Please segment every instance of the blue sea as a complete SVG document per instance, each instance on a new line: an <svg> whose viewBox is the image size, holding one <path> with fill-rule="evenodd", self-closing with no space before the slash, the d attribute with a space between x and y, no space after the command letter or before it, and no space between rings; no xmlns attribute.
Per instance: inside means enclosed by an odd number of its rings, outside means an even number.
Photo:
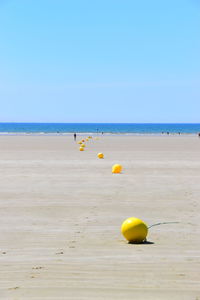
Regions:
<svg viewBox="0 0 200 300"><path fill-rule="evenodd" d="M21 134L54 134L58 135L74 133L91 133L96 134L100 133L109 134L161 134L165 133L174 134L197 134L200 130L200 123L196 124L167 124L129 123L0 123L0 135Z"/></svg>

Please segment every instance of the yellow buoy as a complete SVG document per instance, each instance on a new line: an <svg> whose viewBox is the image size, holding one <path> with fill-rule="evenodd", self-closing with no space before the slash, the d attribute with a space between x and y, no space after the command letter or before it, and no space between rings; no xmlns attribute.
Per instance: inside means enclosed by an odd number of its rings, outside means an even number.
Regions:
<svg viewBox="0 0 200 300"><path fill-rule="evenodd" d="M124 221L121 227L121 232L123 235L129 242L134 243L142 243L146 238L148 232L148 228L146 224L141 220L132 216Z"/></svg>
<svg viewBox="0 0 200 300"><path fill-rule="evenodd" d="M87 139L86 137L86 141L89 141L88 137Z"/></svg>
<svg viewBox="0 0 200 300"><path fill-rule="evenodd" d="M104 154L102 153L98 153L98 158L103 159L104 158Z"/></svg>
<svg viewBox="0 0 200 300"><path fill-rule="evenodd" d="M85 142L84 138L82 141L83 142Z"/></svg>
<svg viewBox="0 0 200 300"><path fill-rule="evenodd" d="M79 149L80 151L84 151L84 147L81 146Z"/></svg>
<svg viewBox="0 0 200 300"><path fill-rule="evenodd" d="M120 173L122 170L122 166L118 164L114 164L116 165L113 165L112 169L112 173Z"/></svg>
<svg viewBox="0 0 200 300"><path fill-rule="evenodd" d="M82 142L81 147L85 148L85 143L84 145Z"/></svg>
<svg viewBox="0 0 200 300"><path fill-rule="evenodd" d="M82 144L82 141L79 141L78 144Z"/></svg>

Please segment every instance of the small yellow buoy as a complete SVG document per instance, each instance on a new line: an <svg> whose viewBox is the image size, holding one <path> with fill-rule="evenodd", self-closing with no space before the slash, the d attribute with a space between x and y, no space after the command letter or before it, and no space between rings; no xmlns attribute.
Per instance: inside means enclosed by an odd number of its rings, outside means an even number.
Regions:
<svg viewBox="0 0 200 300"><path fill-rule="evenodd" d="M103 159L104 158L104 154L102 153L98 153L98 158Z"/></svg>
<svg viewBox="0 0 200 300"><path fill-rule="evenodd" d="M78 144L82 144L82 141L79 141Z"/></svg>
<svg viewBox="0 0 200 300"><path fill-rule="evenodd" d="M84 138L82 141L83 142L85 142Z"/></svg>
<svg viewBox="0 0 200 300"><path fill-rule="evenodd" d="M79 149L80 151L84 151L84 147L81 146Z"/></svg>
<svg viewBox="0 0 200 300"><path fill-rule="evenodd" d="M89 141L88 137L87 139L86 137L86 141Z"/></svg>
<svg viewBox="0 0 200 300"><path fill-rule="evenodd" d="M146 224L141 220L132 216L124 221L121 227L121 232L123 235L129 242L134 243L142 243L146 238L148 232L148 228Z"/></svg>
<svg viewBox="0 0 200 300"><path fill-rule="evenodd" d="M112 169L112 173L120 173L122 170L122 166L118 164L114 164L116 165L113 165Z"/></svg>
<svg viewBox="0 0 200 300"><path fill-rule="evenodd" d="M81 147L85 148L85 143L84 145L82 142Z"/></svg>

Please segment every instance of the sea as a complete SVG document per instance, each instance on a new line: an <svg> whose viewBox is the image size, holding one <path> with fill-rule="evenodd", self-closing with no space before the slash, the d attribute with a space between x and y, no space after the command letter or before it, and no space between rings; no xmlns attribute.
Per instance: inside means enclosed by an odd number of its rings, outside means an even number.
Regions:
<svg viewBox="0 0 200 300"><path fill-rule="evenodd" d="M81 134L84 133L98 134L113 135L121 134L126 135L150 135L173 134L188 134L192 135L200 133L200 123L178 123L174 124L170 123L169 124L147 123L0 123L0 135L65 135L69 135L73 133Z"/></svg>

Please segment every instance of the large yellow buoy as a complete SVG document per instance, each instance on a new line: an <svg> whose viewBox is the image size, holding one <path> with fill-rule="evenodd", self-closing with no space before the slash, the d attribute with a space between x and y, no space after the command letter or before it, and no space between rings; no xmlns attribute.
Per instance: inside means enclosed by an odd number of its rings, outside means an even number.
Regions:
<svg viewBox="0 0 200 300"><path fill-rule="evenodd" d="M104 154L102 153L98 153L98 158L103 159L104 158Z"/></svg>
<svg viewBox="0 0 200 300"><path fill-rule="evenodd" d="M116 165L113 165L112 169L112 173L120 173L122 170L122 166L118 164L114 164Z"/></svg>
<svg viewBox="0 0 200 300"><path fill-rule="evenodd" d="M123 235L129 242L134 243L141 243L144 241L145 241L148 231L148 227L147 226L143 221L139 219L134 217L130 217L124 221L121 227L121 232Z"/></svg>
<svg viewBox="0 0 200 300"><path fill-rule="evenodd" d="M84 151L84 147L81 146L79 149L80 151Z"/></svg>

